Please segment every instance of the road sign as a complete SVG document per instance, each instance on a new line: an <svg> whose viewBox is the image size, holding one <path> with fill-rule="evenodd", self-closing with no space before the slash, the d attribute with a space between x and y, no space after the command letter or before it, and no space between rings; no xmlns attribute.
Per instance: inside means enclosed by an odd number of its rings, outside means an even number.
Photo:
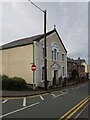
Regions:
<svg viewBox="0 0 90 120"><path fill-rule="evenodd" d="M34 71L36 70L36 65L33 64L31 67L31 70Z"/></svg>

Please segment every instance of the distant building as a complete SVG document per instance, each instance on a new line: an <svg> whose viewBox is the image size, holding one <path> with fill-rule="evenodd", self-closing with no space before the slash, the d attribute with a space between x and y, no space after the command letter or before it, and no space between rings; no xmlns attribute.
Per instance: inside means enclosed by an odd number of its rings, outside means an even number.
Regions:
<svg viewBox="0 0 90 120"><path fill-rule="evenodd" d="M73 69L76 69L77 71L77 62L73 59L67 58L67 76L68 78L71 77L71 73Z"/></svg>
<svg viewBox="0 0 90 120"><path fill-rule="evenodd" d="M83 62L87 63L85 61L85 59L80 59L80 57L77 57L79 58L75 60L77 63L77 69L80 77L81 76L82 76L82 78L85 73L85 66L81 63Z"/></svg>
<svg viewBox="0 0 90 120"><path fill-rule="evenodd" d="M88 76L90 80L90 65L88 65Z"/></svg>
<svg viewBox="0 0 90 120"><path fill-rule="evenodd" d="M11 42L0 47L0 66L2 66L2 70L1 68L0 73L2 75L4 74L9 76L10 77L21 77L25 79L28 84L35 84L36 87L40 86L43 87L44 85L45 78L44 73L44 34L40 34L42 35L38 35L31 37L26 38ZM56 29L55 28L51 31L50 31L46 34L47 58L47 79L49 82L52 87L53 85L53 83L58 83L60 76L65 77L67 77L67 51ZM33 63L36 65L36 70L34 76L31 68L31 67Z"/></svg>
<svg viewBox="0 0 90 120"><path fill-rule="evenodd" d="M81 65L83 65L85 68L85 73L88 73L88 64L86 62L82 62Z"/></svg>
<svg viewBox="0 0 90 120"><path fill-rule="evenodd" d="M85 66L81 63L86 63L84 59L79 59L81 58L75 59L67 58L67 76L70 77L71 77L72 70L75 69L77 70L80 76L83 76L85 72Z"/></svg>

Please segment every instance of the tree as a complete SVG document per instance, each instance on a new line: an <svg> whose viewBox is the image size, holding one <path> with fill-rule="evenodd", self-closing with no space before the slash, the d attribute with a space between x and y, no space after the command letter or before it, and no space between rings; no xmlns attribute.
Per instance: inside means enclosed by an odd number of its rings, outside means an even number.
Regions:
<svg viewBox="0 0 90 120"><path fill-rule="evenodd" d="M75 69L73 69L71 73L73 79L76 79L74 78L78 77L78 71Z"/></svg>

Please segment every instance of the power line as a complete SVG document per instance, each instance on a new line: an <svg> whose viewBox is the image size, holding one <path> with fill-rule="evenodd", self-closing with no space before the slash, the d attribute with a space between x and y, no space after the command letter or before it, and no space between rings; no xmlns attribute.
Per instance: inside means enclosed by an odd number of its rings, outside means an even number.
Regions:
<svg viewBox="0 0 90 120"><path fill-rule="evenodd" d="M27 1L29 1L36 7L41 11L44 12L44 10L43 10L38 6L29 0Z"/></svg>

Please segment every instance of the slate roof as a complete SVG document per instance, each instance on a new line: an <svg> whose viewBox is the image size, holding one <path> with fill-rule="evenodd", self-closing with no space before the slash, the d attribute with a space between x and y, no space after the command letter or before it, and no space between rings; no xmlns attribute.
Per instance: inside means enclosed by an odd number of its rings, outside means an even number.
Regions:
<svg viewBox="0 0 90 120"><path fill-rule="evenodd" d="M36 35L34 36L21 39L14 41L11 42L3 45L1 47L0 45L0 50L3 50L12 48L16 47L23 46L31 44L33 44L33 41L40 41L43 37L44 39L44 34L39 34L41 35ZM56 32L57 36L58 36L60 41L64 48L67 54L67 51L60 37L59 36L59 35L55 28L53 30L48 32L47 34L46 32L46 36L48 36L53 33Z"/></svg>
<svg viewBox="0 0 90 120"><path fill-rule="evenodd" d="M73 59L67 57L67 62L73 63L77 63L78 62Z"/></svg>

